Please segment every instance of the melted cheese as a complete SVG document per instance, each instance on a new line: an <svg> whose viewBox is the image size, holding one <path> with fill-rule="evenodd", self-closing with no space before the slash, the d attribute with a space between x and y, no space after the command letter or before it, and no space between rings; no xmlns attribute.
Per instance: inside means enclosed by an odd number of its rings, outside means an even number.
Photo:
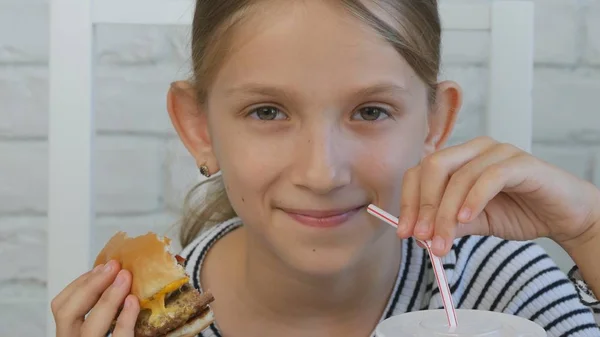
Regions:
<svg viewBox="0 0 600 337"><path fill-rule="evenodd" d="M170 293L180 288L188 282L190 278L183 278L183 279L173 282L165 287L151 298L145 299L140 301L140 307L143 309L148 309L152 311L151 317L160 314L164 314L169 312L169 310L165 308L165 297Z"/></svg>

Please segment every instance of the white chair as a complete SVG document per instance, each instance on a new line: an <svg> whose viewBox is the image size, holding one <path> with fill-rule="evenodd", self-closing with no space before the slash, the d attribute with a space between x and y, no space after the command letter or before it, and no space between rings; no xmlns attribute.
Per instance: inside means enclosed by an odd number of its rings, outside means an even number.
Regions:
<svg viewBox="0 0 600 337"><path fill-rule="evenodd" d="M190 25L193 16L194 0L50 0L50 108L49 143L48 281L48 302L72 280L91 266L92 258L90 254L92 226L94 215L92 195L92 172L94 133L92 104L93 98L92 78L94 54L93 33L96 24ZM485 132L496 139L514 144L527 151L531 150L532 114L533 24L533 3L521 1L497 1L483 4L441 4L441 14L444 30L469 30L490 31L491 37L489 99ZM48 311L48 336L55 336L55 330L52 314Z"/></svg>

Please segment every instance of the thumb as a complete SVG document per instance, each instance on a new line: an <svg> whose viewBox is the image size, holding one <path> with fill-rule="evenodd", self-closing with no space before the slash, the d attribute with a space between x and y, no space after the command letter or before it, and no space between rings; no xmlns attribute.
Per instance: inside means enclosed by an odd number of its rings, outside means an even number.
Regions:
<svg viewBox="0 0 600 337"><path fill-rule="evenodd" d="M442 237L444 241L443 248L434 243L431 248L434 254L440 257L444 256L449 253L452 248L453 241L464 236L474 235L487 236L492 232L490 232L486 215L483 212L472 221L464 223L458 222L454 227L446 228L446 236L438 236L436 232L433 236ZM425 248L421 244L417 244L422 248Z"/></svg>
<svg viewBox="0 0 600 337"><path fill-rule="evenodd" d="M469 222L464 223L460 222L457 224L456 231L456 237L458 238L471 235L485 236L489 236L491 232L488 223L486 215L483 211L482 213L473 220Z"/></svg>

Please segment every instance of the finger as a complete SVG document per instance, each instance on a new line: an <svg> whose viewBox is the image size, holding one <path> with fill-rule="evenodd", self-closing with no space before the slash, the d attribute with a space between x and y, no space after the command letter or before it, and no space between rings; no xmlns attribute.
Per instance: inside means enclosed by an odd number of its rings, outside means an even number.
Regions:
<svg viewBox="0 0 600 337"><path fill-rule="evenodd" d="M417 245L418 246L423 249L424 249L428 248L423 244L420 242L423 242L419 240L415 240L415 242Z"/></svg>
<svg viewBox="0 0 600 337"><path fill-rule="evenodd" d="M57 311L56 316L57 331L64 332L66 336L72 330L83 322L84 317L92 308L106 289L113 281L119 269L119 264L114 261L110 261L96 273L89 276L87 280L78 287L72 293L61 308Z"/></svg>
<svg viewBox="0 0 600 337"><path fill-rule="evenodd" d="M458 222L461 220L465 223L471 220L459 219L459 212L466 199L469 192L486 169L491 166L506 160L520 153L518 149L509 145L499 144L492 147L464 165L459 169L453 173L447 185L434 222L434 237L432 241L432 248L436 254L446 254L451 247L452 241L456 238Z"/></svg>
<svg viewBox="0 0 600 337"><path fill-rule="evenodd" d="M507 188L513 188L525 182L531 171L536 171L527 168L532 166L526 155L519 155L499 163L489 166L480 176L468 193L462 206L461 205L460 217L461 221L467 222L479 215L490 201L503 190Z"/></svg>
<svg viewBox="0 0 600 337"><path fill-rule="evenodd" d="M413 228L417 218L419 206L420 183L421 177L420 172L420 168L417 166L406 171L403 177L403 180L401 196L400 215L399 217L397 234L402 240L413 235Z"/></svg>
<svg viewBox="0 0 600 337"><path fill-rule="evenodd" d="M420 198L420 206L418 220L415 229L415 237L422 240L427 240L432 237L434 230L434 222L448 182L452 174L474 158L494 147L498 143L488 137L481 137L471 142L448 148L440 151L424 159L421 165L422 168Z"/></svg>
<svg viewBox="0 0 600 337"><path fill-rule="evenodd" d="M118 312L119 308L122 304L129 293L131 284L131 274L125 270L121 270L109 288L104 291L97 303L93 308L82 326L82 335L88 337L101 337L105 336Z"/></svg>
<svg viewBox="0 0 600 337"><path fill-rule="evenodd" d="M119 315L112 335L114 337L134 337L135 326L137 318L139 314L140 309L138 299L134 295L130 295L126 297L123 309Z"/></svg>
<svg viewBox="0 0 600 337"><path fill-rule="evenodd" d="M101 265L81 275L73 281L66 286L56 297L54 297L51 303L51 308L53 313L56 313L65 302L78 287L85 283L92 273L98 272L103 265Z"/></svg>
<svg viewBox="0 0 600 337"><path fill-rule="evenodd" d="M84 319L80 319L75 322L71 322L67 323L70 328L66 329L63 328L65 320L62 316L61 309L74 290L86 281L94 271L88 271L77 278L65 287L51 302L51 309L57 329L57 336L61 336L65 337L70 336L79 336L79 327L82 323Z"/></svg>
<svg viewBox="0 0 600 337"><path fill-rule="evenodd" d="M421 165L422 174L420 184L418 219L414 229L414 236L419 239L424 240L430 239L433 232L433 222L448 179L449 171L451 169L445 161L452 160L442 155L433 155L424 160Z"/></svg>
<svg viewBox="0 0 600 337"><path fill-rule="evenodd" d="M460 237L468 235L474 235L487 236L491 235L489 224L485 215L482 215L467 223L458 223L456 230L457 234L456 233L457 237Z"/></svg>

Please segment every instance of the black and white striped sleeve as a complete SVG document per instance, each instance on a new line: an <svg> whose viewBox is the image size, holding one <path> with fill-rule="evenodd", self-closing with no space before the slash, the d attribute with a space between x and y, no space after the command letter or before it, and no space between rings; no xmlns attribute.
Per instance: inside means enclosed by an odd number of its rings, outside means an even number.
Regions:
<svg viewBox="0 0 600 337"><path fill-rule="evenodd" d="M568 277L575 287L577 293L580 301L584 305L590 308L594 314L596 322L600 325L600 302L591 290L581 275L578 267L574 266L568 273Z"/></svg>
<svg viewBox="0 0 600 337"><path fill-rule="evenodd" d="M594 316L593 309L583 303L571 280L557 266L541 247L533 242L508 241L492 237L483 238L475 237L469 239L457 257L457 272L454 276L454 282L458 282L454 295L459 308L499 311L526 318L535 322L545 329L549 337L586 336L600 337L600 330Z"/></svg>
<svg viewBox="0 0 600 337"><path fill-rule="evenodd" d="M600 336L600 330L591 309L581 302L573 284L568 278L566 274L557 267L553 260L547 258L539 260L534 266L522 270L522 272L510 275L514 281L507 294L496 294L510 299L502 306L502 311L511 314L520 316L536 322L546 330L549 336L563 337L572 336ZM524 266L534 259L548 255L542 248L532 243L510 243L515 248L529 246L526 253L512 260L513 266Z"/></svg>

